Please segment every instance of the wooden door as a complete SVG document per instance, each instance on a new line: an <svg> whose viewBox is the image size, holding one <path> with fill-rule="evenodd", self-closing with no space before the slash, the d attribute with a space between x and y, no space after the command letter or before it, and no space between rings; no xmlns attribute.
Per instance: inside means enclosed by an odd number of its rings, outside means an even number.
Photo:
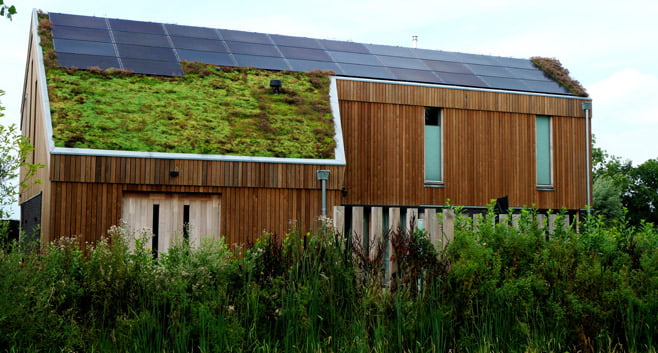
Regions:
<svg viewBox="0 0 658 353"><path fill-rule="evenodd" d="M152 239L146 245L151 247L155 253L165 251L178 242L189 241L191 246L199 246L202 237L219 237L220 233L221 203L221 195L178 194L174 193L124 193L122 204L122 219L133 235L140 236L146 236Z"/></svg>

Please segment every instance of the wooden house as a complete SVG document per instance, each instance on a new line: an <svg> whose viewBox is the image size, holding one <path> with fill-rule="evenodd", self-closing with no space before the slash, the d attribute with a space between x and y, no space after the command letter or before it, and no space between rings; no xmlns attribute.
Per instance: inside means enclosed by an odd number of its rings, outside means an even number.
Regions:
<svg viewBox="0 0 658 353"><path fill-rule="evenodd" d="M21 193L22 227L28 231L38 224L43 242L64 236L79 236L82 241L96 242L122 220L134 229L143 228L155 234L154 248L166 249L177 236L186 236L196 242L203 236L225 235L230 243L246 243L266 231L282 234L296 228L306 233L324 209L344 213L348 232L363 222L390 225L387 215L417 209L439 210L449 203L479 210L495 198L507 195L510 207L533 206L542 210L566 209L576 213L590 203L590 99L574 93L530 60L308 38L52 13L33 13L25 79L21 126L36 148L29 161L46 165L38 174L43 183L30 186ZM235 155L78 147L56 142L58 133L53 125L55 82L49 82L48 67L76 68L93 71L110 69L162 77L185 77L181 62L202 62L220 67L253 67L271 72L273 80L287 72L330 70L329 100L334 126L334 152L326 158L283 156ZM53 39L44 39L44 32L49 32Z"/></svg>

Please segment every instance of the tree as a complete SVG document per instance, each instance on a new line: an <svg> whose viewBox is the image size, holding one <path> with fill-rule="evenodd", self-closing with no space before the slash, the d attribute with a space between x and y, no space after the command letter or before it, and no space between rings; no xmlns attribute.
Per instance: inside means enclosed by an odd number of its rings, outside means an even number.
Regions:
<svg viewBox="0 0 658 353"><path fill-rule="evenodd" d="M19 192L15 187L14 180L19 177L20 169L24 168L25 173L22 180L19 181L20 188L26 187L33 179L41 165L28 163L26 161L28 156L34 149L30 144L28 138L20 134L15 125L5 126L0 124L0 219L8 217L8 213L4 208L16 202ZM5 116L2 112L5 108L0 105L0 117ZM0 97L4 95L4 91L0 90Z"/></svg>
<svg viewBox="0 0 658 353"><path fill-rule="evenodd" d="M658 224L658 159L651 159L636 167L631 169L629 173L630 182L626 190L622 195L622 201L629 211L629 215L632 223L637 224L642 220Z"/></svg>
<svg viewBox="0 0 658 353"><path fill-rule="evenodd" d="M0 0L0 17L6 17L11 20L13 15L17 14L17 10L16 10L15 6L11 5L12 6L4 4L4 0Z"/></svg>

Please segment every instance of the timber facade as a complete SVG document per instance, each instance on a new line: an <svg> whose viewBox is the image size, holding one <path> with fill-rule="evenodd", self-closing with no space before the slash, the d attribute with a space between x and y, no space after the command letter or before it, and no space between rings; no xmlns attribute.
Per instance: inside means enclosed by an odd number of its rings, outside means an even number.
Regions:
<svg viewBox="0 0 658 353"><path fill-rule="evenodd" d="M31 185L21 192L22 226L38 224L43 243L62 237L77 236L81 242L95 242L107 235L108 229L127 221L137 233L142 227L160 238L154 245L164 250L177 233L197 241L205 235L226 236L228 244L252 242L264 232L284 234L292 230L309 231L320 215L322 204L321 184L317 177L317 170L329 170L330 176L326 185L326 204L330 217L335 206L343 206L341 212L359 211L348 217L352 223L371 207L441 209L447 204L481 208L497 197L508 196L510 207L533 207L543 210L565 209L576 212L589 205L590 125L581 104L590 100L575 96L358 78L336 75L333 79L337 104L333 107L339 140L344 144L344 160L331 162L242 159L218 159L168 155L95 152L81 153L75 149L57 148L53 146L42 52L33 28L28 51L21 127L36 149L27 162L44 164L37 174L42 183ZM548 145L550 185L538 185L537 128L538 117L548 117L550 124ZM439 129L440 152L426 150L427 111L440 111ZM426 159L439 152L440 180L428 180Z"/></svg>

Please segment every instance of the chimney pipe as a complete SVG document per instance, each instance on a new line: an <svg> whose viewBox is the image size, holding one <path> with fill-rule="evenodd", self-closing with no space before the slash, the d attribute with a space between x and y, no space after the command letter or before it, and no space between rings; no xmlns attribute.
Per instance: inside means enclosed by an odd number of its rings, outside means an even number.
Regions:
<svg viewBox="0 0 658 353"><path fill-rule="evenodd" d="M412 44L413 48L417 48L418 42L418 37L417 35L413 35L412 38Z"/></svg>

